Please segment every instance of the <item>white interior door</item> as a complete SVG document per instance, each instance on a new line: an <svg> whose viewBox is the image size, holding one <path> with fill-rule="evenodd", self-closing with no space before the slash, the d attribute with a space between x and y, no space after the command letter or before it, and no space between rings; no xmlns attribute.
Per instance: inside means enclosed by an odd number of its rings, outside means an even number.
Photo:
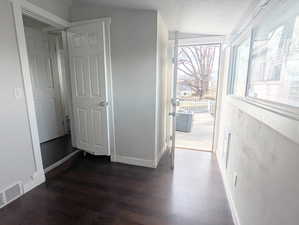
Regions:
<svg viewBox="0 0 299 225"><path fill-rule="evenodd" d="M108 49L106 40L109 36L107 35L106 28L107 25L105 20L95 20L93 21L80 23L72 25L72 27L68 29L68 39L70 63L72 90L73 111L76 141L76 147L96 155L110 155L108 128L108 103L106 86L107 88L107 53Z"/></svg>
<svg viewBox="0 0 299 225"><path fill-rule="evenodd" d="M56 74L53 74L50 55L47 33L41 31L41 30L28 27L25 27L25 31L29 60L32 84L37 117L38 129L39 133L40 143L45 142L58 137L64 135L63 118L60 112L62 111L61 106L61 100L59 92L59 87L56 81Z"/></svg>

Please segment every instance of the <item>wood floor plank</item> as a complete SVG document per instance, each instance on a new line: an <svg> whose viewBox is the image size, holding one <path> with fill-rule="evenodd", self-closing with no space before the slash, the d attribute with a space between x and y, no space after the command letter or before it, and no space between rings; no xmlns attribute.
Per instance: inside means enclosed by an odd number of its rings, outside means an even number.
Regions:
<svg viewBox="0 0 299 225"><path fill-rule="evenodd" d="M85 158L81 157L66 170L62 170L49 178L46 183L41 185L4 208L0 210L0 225L233 225L232 219L220 174L215 158L211 153L179 150L176 155L175 170L170 170L170 158L166 154L157 169L144 168L109 162L108 157L99 157L89 156Z"/></svg>

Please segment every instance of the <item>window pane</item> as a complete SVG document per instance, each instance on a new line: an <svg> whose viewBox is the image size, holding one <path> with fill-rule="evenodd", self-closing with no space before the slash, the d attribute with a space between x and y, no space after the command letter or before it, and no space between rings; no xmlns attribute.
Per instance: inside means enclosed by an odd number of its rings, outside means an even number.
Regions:
<svg viewBox="0 0 299 225"><path fill-rule="evenodd" d="M250 39L248 39L238 46L236 50L235 68L234 77L234 81L233 94L239 96L243 97L245 94L247 78L248 66L250 47Z"/></svg>
<svg viewBox="0 0 299 225"><path fill-rule="evenodd" d="M299 107L299 9L298 4L289 8L287 7L279 7L277 12L273 12L265 22L256 31L254 38L250 74L250 78L248 95L251 97L289 105ZM288 8L289 13L287 13L285 8Z"/></svg>

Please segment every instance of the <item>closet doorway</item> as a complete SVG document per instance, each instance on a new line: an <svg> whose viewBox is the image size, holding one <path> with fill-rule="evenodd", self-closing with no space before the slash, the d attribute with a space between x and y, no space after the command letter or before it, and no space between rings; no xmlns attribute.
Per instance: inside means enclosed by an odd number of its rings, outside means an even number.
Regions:
<svg viewBox="0 0 299 225"><path fill-rule="evenodd" d="M38 130L43 166L46 172L56 163L74 151L71 140L70 117L70 95L70 80L66 75L65 70L66 66L65 59L66 50L63 45L62 31L50 31L55 29L47 24L25 15L23 15L23 19L25 34L30 70L30 75L34 101L35 110L37 119Z"/></svg>

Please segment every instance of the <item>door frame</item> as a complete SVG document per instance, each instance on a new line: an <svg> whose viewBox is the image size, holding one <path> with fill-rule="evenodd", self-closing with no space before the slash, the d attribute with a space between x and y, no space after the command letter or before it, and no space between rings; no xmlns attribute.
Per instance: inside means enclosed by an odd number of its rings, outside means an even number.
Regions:
<svg viewBox="0 0 299 225"><path fill-rule="evenodd" d="M23 21L23 15L26 15L37 20L48 24L59 29L64 29L70 25L70 23L45 10L30 3L24 0L10 0L12 8L15 25L16 34L18 49L20 60L24 88L24 92L27 110L29 124L31 135L33 151L35 166L35 171L31 178L32 180L28 183L24 184L24 194L45 181L45 173L43 167L39 137L38 129L36 112L34 102L33 92L31 79L30 72L29 60Z"/></svg>
<svg viewBox="0 0 299 225"><path fill-rule="evenodd" d="M218 65L217 78L216 94L215 109L215 117L213 125L212 145L212 146L211 150L195 149L190 148L190 150L194 150L198 151L214 153L216 152L216 146L218 141L219 119L220 116L218 112L220 108L220 101L219 99L222 92L220 90L220 77L221 65L222 55L223 37L221 40L221 38L217 36L216 38L211 38L210 41L206 40L202 42L194 42L189 44L185 44L179 45L179 47L198 46L206 46L210 45L219 47Z"/></svg>
<svg viewBox="0 0 299 225"><path fill-rule="evenodd" d="M13 13L17 42L24 88L24 92L28 117L28 121L30 129L32 143L35 168L35 172L31 177L31 181L25 184L24 185L24 194L45 181L45 172L43 167L39 137L36 112L34 102L34 98L30 73L29 60L23 21L23 15L26 15L39 21L50 25L56 29L62 31L63 46L65 50L65 54L66 76L70 75L69 60L67 45L67 35L65 30L73 24L25 0L9 0L11 4ZM108 69L109 73L108 77L110 86L109 89L109 98L111 101L110 114L109 129L111 149L111 156L114 157L115 153L115 144L114 121L112 79L110 44L110 27L109 27L107 40L109 53L107 56L109 61ZM67 107L70 109L70 115L71 129L73 129L72 103L70 101ZM72 142L75 143L74 131L72 131ZM85 23L89 21L81 21Z"/></svg>
<svg viewBox="0 0 299 225"><path fill-rule="evenodd" d="M170 87L172 92L171 97L171 108L172 112L169 113L169 117L170 115L172 119L171 134L171 169L174 169L175 163L176 140L176 126L177 96L177 86L178 66L178 58L179 38L179 32L175 31L174 41L173 52L173 69L172 84Z"/></svg>
<svg viewBox="0 0 299 225"><path fill-rule="evenodd" d="M36 112L34 102L32 84L30 74L30 70L28 54L25 34L23 20L23 15L26 15L45 23L61 29L68 27L70 23L45 10L34 5L24 0L10 0L12 8L15 25L17 41L23 80L26 105L31 136L35 166L35 171L31 178L32 180L28 183L24 184L24 193L29 191L38 185L45 181L45 174L42 161L40 145L37 122Z"/></svg>
<svg viewBox="0 0 299 225"><path fill-rule="evenodd" d="M178 48L181 46L204 45L219 45L218 73L217 75L218 79L217 83L216 100L216 104L215 119L213 128L213 132L212 149L208 152L215 153L217 150L218 134L220 114L219 116L220 109L220 105L222 92L220 81L221 83L220 75L222 56L222 49L224 40L224 36L220 35L211 35L208 37L202 37L187 39L179 39L179 32L175 31L174 42L173 65L174 63L173 69L172 92L172 107L176 109L174 101L177 97L175 92L177 87L177 60ZM176 112L172 112L171 116L173 117L172 135L171 152L171 167L174 168L174 163L176 144L176 139L175 135L176 133L175 122L176 116ZM184 44L179 43L183 40Z"/></svg>

